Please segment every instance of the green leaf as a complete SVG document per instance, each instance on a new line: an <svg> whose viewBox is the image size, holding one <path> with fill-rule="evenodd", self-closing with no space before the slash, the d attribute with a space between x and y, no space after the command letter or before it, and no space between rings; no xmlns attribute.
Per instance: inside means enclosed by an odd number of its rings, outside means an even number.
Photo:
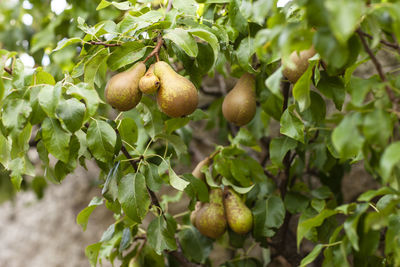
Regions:
<svg viewBox="0 0 400 267"><path fill-rule="evenodd" d="M124 143L128 143L127 149L130 150L132 145L132 147L136 147L136 143L138 139L138 128L135 121L131 118L127 117L127 118L122 119L118 128L119 133L123 142Z"/></svg>
<svg viewBox="0 0 400 267"><path fill-rule="evenodd" d="M185 126L190 120L190 118L189 117L185 117L183 118L173 118L166 121L165 122L165 132L169 134L170 134L176 130L181 128Z"/></svg>
<svg viewBox="0 0 400 267"><path fill-rule="evenodd" d="M118 195L118 183L120 176L119 165L120 167L120 162L117 162L110 170L106 178L102 191L102 195L107 199L111 201L115 201L117 199Z"/></svg>
<svg viewBox="0 0 400 267"><path fill-rule="evenodd" d="M94 84L95 78L98 71L101 66L107 59L108 55L109 55L106 48L102 48L86 60L84 66L84 82L89 84L93 86Z"/></svg>
<svg viewBox="0 0 400 267"><path fill-rule="evenodd" d="M71 83L67 90L67 94L71 95L78 99L79 100L84 100L86 104L87 111L88 111L86 115L87 117L95 115L98 107L99 103L103 103L102 102L99 97L97 92L94 88L89 86L88 84L83 83L79 83L75 85Z"/></svg>
<svg viewBox="0 0 400 267"><path fill-rule="evenodd" d="M71 98L64 101L61 101L57 107L56 111L57 115L62 121L70 132L73 133L80 129L82 126L85 114L86 109L84 104L80 102L76 99L75 98Z"/></svg>
<svg viewBox="0 0 400 267"><path fill-rule="evenodd" d="M281 89L281 81L283 76L282 69L283 67L281 66L271 75L265 80L265 84L270 91L275 95L280 98L282 98Z"/></svg>
<svg viewBox="0 0 400 267"><path fill-rule="evenodd" d="M111 3L105 0L101 0L101 1L98 6L97 5L96 11L103 9L111 5Z"/></svg>
<svg viewBox="0 0 400 267"><path fill-rule="evenodd" d="M141 102L136 108L139 111L142 118L144 128L146 132L151 138L155 138L156 135L163 132L163 124L164 122L161 116L161 113L157 107L158 106L154 104L153 100L145 96L143 96Z"/></svg>
<svg viewBox="0 0 400 267"><path fill-rule="evenodd" d="M173 3L173 7L182 12L186 15L190 15L194 16L196 15L197 7L198 6L195 0L175 0L171 3Z"/></svg>
<svg viewBox="0 0 400 267"><path fill-rule="evenodd" d="M122 208L127 216L134 221L140 224L148 211L151 203L149 194L148 193L146 185L145 178L142 173L129 173L122 178L118 187L118 199L121 204Z"/></svg>
<svg viewBox="0 0 400 267"><path fill-rule="evenodd" d="M299 79L295 84L293 88L293 96L298 103L301 112L302 111L303 111L309 107L311 102L310 95L311 78L313 73L313 69L317 62L318 61L312 61L308 66L308 67L306 71Z"/></svg>
<svg viewBox="0 0 400 267"><path fill-rule="evenodd" d="M387 147L386 148L380 160L380 172L385 182L387 182L390 180L393 168L400 162L400 142L398 141L394 142Z"/></svg>
<svg viewBox="0 0 400 267"><path fill-rule="evenodd" d="M69 160L69 147L71 135L72 134L62 129L60 122L58 120L50 118L46 118L42 124L42 136L43 142L46 147L47 151L53 155L58 159L67 164Z"/></svg>
<svg viewBox="0 0 400 267"><path fill-rule="evenodd" d="M173 251L177 249L176 241L174 235L176 229L167 224L167 223L162 216L159 216L149 223L147 230L147 237L148 243L155 251L159 256L165 250Z"/></svg>
<svg viewBox="0 0 400 267"><path fill-rule="evenodd" d="M237 29L238 31L242 33L246 33L248 28L248 24L242 13L240 11L240 5L238 0L231 0L229 5L228 14L230 22L233 28Z"/></svg>
<svg viewBox="0 0 400 267"><path fill-rule="evenodd" d="M274 235L274 228L279 228L282 224L284 220L285 214L285 208L283 202L279 197L275 196L271 196L265 200L261 200L257 201L252 211L254 218L254 223L253 232L256 237L270 237Z"/></svg>
<svg viewBox="0 0 400 267"><path fill-rule="evenodd" d="M210 45L213 50L214 57L214 61L212 67L211 67L212 69L216 62L217 61L220 48L218 39L212 32L207 30L203 28L191 28L193 29L189 29L188 32L195 36L196 36L205 41ZM186 0L185 1L184 0L186 6Z"/></svg>
<svg viewBox="0 0 400 267"><path fill-rule="evenodd" d="M272 139L270 145L269 149L270 153L270 158L272 163L277 165L281 167L283 167L283 166L282 162L284 157L289 150L296 148L297 144L298 143L294 140L290 138L283 136L284 137L279 137Z"/></svg>
<svg viewBox="0 0 400 267"><path fill-rule="evenodd" d="M252 57L255 52L254 39L255 38L247 37L243 39L237 49L235 54L237 58L238 62L238 63L242 68L248 72L253 73L257 72L253 69L252 64Z"/></svg>
<svg viewBox="0 0 400 267"><path fill-rule="evenodd" d="M103 204L103 199L98 197L94 197L86 208L85 208L77 215L76 222L82 227L84 231L86 230L89 218L91 214L97 206L99 206Z"/></svg>
<svg viewBox="0 0 400 267"><path fill-rule="evenodd" d="M122 236L120 243L120 245L118 251L120 253L121 253L126 249L128 248L131 243L132 239L132 234L130 228L127 227L123 229Z"/></svg>
<svg viewBox="0 0 400 267"><path fill-rule="evenodd" d="M358 239L359 241L357 226L358 228L358 222L360 218L365 212L368 208L370 206L366 203L363 203L358 205L354 213L349 217L348 217L344 223L344 228L346 235L348 238L353 247L356 251L359 251Z"/></svg>
<svg viewBox="0 0 400 267"><path fill-rule="evenodd" d="M375 110L365 115L363 125L363 133L369 143L376 144L383 146L387 145L388 139L392 136L393 130L393 126L392 121L388 113L380 109L375 109Z"/></svg>
<svg viewBox="0 0 400 267"><path fill-rule="evenodd" d="M324 246L321 244L317 244L313 249L305 258L303 258L300 264L300 267L304 267L313 262L317 257L320 253Z"/></svg>
<svg viewBox="0 0 400 267"><path fill-rule="evenodd" d="M15 189L19 191L21 187L21 185L23 178L22 176L25 172L26 166L25 168L25 163L26 159L23 157L21 158L19 157L14 159L10 162L8 167L11 172L10 177L11 177L11 181Z"/></svg>
<svg viewBox="0 0 400 267"><path fill-rule="evenodd" d="M64 39L62 40L58 43L56 48L51 51L54 52L62 49L68 46L74 44L83 42L82 41L82 39L76 37L72 37L74 38Z"/></svg>
<svg viewBox="0 0 400 267"><path fill-rule="evenodd" d="M284 203L286 208L290 213L294 214L302 212L306 209L310 201L307 197L297 192L293 192L289 191L285 196Z"/></svg>
<svg viewBox="0 0 400 267"><path fill-rule="evenodd" d="M175 28L175 29L167 31L163 38L171 40L173 42L185 52L188 56L192 57L196 57L198 53L198 49L197 44L195 40L186 30L179 28Z"/></svg>
<svg viewBox="0 0 400 267"><path fill-rule="evenodd" d="M38 97L39 103L43 110L45 111L48 116L54 118L55 116L56 109L59 101L61 97L61 87L60 85L54 86L47 85L42 87L39 93Z"/></svg>
<svg viewBox="0 0 400 267"><path fill-rule="evenodd" d="M353 1L345 0L329 0L325 1L325 5L329 13L329 24L331 29L335 36L341 43L345 43L350 37L358 26L361 20L364 10L364 5L363 1L359 0L351 0Z"/></svg>
<svg viewBox="0 0 400 267"><path fill-rule="evenodd" d="M92 267L96 267L97 265L98 258L100 250L102 243L100 242L98 243L97 243L87 246L85 250L85 254L87 258L88 258L90 263Z"/></svg>
<svg viewBox="0 0 400 267"><path fill-rule="evenodd" d="M181 137L178 136L173 134L159 134L155 136L155 140L160 139L162 139L166 141L167 143L172 145L179 159L182 156L180 155L187 153L187 148L184 142Z"/></svg>
<svg viewBox="0 0 400 267"><path fill-rule="evenodd" d="M344 82L339 77L335 76L328 76L328 74L324 72L321 72L321 78L317 86L318 90L324 95L329 98L333 100L337 109L341 110L345 97L345 91Z"/></svg>
<svg viewBox="0 0 400 267"><path fill-rule="evenodd" d="M190 182L185 188L185 192L193 199L195 196L199 201L203 202L207 202L209 199L208 190L207 186L204 181L195 177L191 174L183 174L184 178Z"/></svg>
<svg viewBox="0 0 400 267"><path fill-rule="evenodd" d="M391 188L387 187L383 187L376 190L369 190L361 194L357 199L357 201L362 202L369 202L369 201L377 196L391 194L395 193L395 191Z"/></svg>
<svg viewBox="0 0 400 267"><path fill-rule="evenodd" d="M302 240L307 233L312 229L319 226L323 223L325 219L338 213L338 211L333 210L325 209L317 215L316 216L309 219L305 220L298 224L297 233L297 245L298 249Z"/></svg>
<svg viewBox="0 0 400 267"><path fill-rule="evenodd" d="M110 162L114 154L114 149L116 142L117 137L115 132L113 128L107 123L101 120L92 120L88 129L86 138L88 147L95 158L103 162Z"/></svg>
<svg viewBox="0 0 400 267"><path fill-rule="evenodd" d="M186 188L189 183L185 180L179 177L171 167L170 165L169 168L169 182L171 186L180 191L182 191Z"/></svg>
<svg viewBox="0 0 400 267"><path fill-rule="evenodd" d="M345 159L354 158L360 153L364 142L364 138L359 134L357 127L361 118L358 113L354 113L346 116L344 118L340 123L334 130L332 133L332 143L335 148L339 153L340 157Z"/></svg>
<svg viewBox="0 0 400 267"><path fill-rule="evenodd" d="M28 102L22 99L11 99L13 100L7 101L3 108L2 117L2 124L14 134L16 135L20 133L24 128L27 122L27 120L32 110L32 109Z"/></svg>
<svg viewBox="0 0 400 267"><path fill-rule="evenodd" d="M292 105L285 110L281 117L280 122L281 127L280 129L280 133L281 133L296 140L301 142L304 143L304 126L302 122L293 112L293 111L295 107Z"/></svg>
<svg viewBox="0 0 400 267"><path fill-rule="evenodd" d="M205 263L213 247L213 241L210 239L202 235L196 228L192 227L184 228L178 233L178 238L184 254L189 260L194 261L198 263Z"/></svg>
<svg viewBox="0 0 400 267"><path fill-rule="evenodd" d="M151 191L156 192L160 189L163 184L163 181L158 172L158 166L152 163L146 162L148 163L144 166L143 175L145 176L146 180L146 184Z"/></svg>
<svg viewBox="0 0 400 267"><path fill-rule="evenodd" d="M125 43L121 46L115 49L108 58L107 63L110 69L115 71L116 70L129 64L130 64L134 63L140 59L145 55L146 49L146 48L142 42L136 41L132 41L134 42L127 42Z"/></svg>

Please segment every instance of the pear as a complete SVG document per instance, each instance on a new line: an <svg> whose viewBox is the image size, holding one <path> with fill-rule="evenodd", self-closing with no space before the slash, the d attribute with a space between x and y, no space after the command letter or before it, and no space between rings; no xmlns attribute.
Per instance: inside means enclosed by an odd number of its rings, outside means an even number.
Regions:
<svg viewBox="0 0 400 267"><path fill-rule="evenodd" d="M293 67L291 69L289 66L285 66L283 70L283 75L292 83L296 83L297 81L303 74L307 69L309 64L308 60L316 54L316 50L312 46L309 50L304 50L299 53L296 51L292 52L292 53L289 57L291 62L293 63ZM283 65L285 65L285 62L283 62Z"/></svg>
<svg viewBox="0 0 400 267"><path fill-rule="evenodd" d="M128 267L139 267L141 266L139 262L135 256L134 258L132 258L129 262L129 263Z"/></svg>
<svg viewBox="0 0 400 267"><path fill-rule="evenodd" d="M236 233L241 234L245 234L249 232L252 228L253 222L253 217L251 211L242 201L239 196L232 190L228 188L224 188L224 206L225 208L227 221L230 228Z"/></svg>
<svg viewBox="0 0 400 267"><path fill-rule="evenodd" d="M253 118L255 114L256 110L255 84L255 80L254 76L248 73L244 73L234 87L226 96L223 102L222 107L223 114L226 119L230 122L235 124L238 126L242 126L250 122Z"/></svg>
<svg viewBox="0 0 400 267"><path fill-rule="evenodd" d="M192 175L197 178L204 181L205 177L204 173L201 172L201 170L203 167L204 166L208 166L210 164L211 158L207 157L198 163L195 168L192 172Z"/></svg>
<svg viewBox="0 0 400 267"><path fill-rule="evenodd" d="M199 232L206 236L211 238L216 239L223 235L226 230L227 225L223 203L223 194L221 189L212 189L210 193L210 203L204 203L196 215L195 225Z"/></svg>
<svg viewBox="0 0 400 267"><path fill-rule="evenodd" d="M145 74L146 68L145 64L143 62L139 62L130 69L124 72L119 73L113 76L108 82L106 86L105 92L105 96L106 100L112 107L117 109L120 111L126 111L131 109L135 107L141 100L142 94L138 87L140 78Z"/></svg>
<svg viewBox="0 0 400 267"><path fill-rule="evenodd" d="M147 94L151 94L156 92L160 86L160 82L157 76L154 75L154 64L152 64L147 71L144 76L140 79L139 84L139 88L141 92Z"/></svg>
<svg viewBox="0 0 400 267"><path fill-rule="evenodd" d="M198 93L196 88L191 81L175 72L170 65L163 61L155 62L154 73L159 79L161 84L157 94L157 101L159 106L164 113L171 117L181 117L193 113L197 107L198 101Z"/></svg>

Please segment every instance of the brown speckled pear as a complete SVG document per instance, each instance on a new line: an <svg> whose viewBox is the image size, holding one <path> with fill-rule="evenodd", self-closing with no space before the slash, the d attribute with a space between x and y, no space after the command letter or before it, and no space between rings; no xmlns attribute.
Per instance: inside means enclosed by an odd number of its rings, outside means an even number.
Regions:
<svg viewBox="0 0 400 267"><path fill-rule="evenodd" d="M147 94L151 94L156 92L160 86L160 82L157 76L154 75L154 64L152 64L147 71L144 76L140 79L139 84L139 88L141 92Z"/></svg>
<svg viewBox="0 0 400 267"><path fill-rule="evenodd" d="M197 107L198 101L198 94L197 90L191 81L175 72L170 65L163 61L155 62L154 73L159 79L161 84L157 94L157 102L161 110L170 117L181 117L193 113Z"/></svg>
<svg viewBox="0 0 400 267"><path fill-rule="evenodd" d="M253 224L253 217L250 209L245 205L237 194L232 190L228 188L224 188L224 204L226 215L227 221L230 228L236 233L241 234L245 234L249 232L252 228Z"/></svg>
<svg viewBox="0 0 400 267"><path fill-rule="evenodd" d="M141 77L145 74L146 68L145 64L143 62L139 62L130 69L124 72L119 73L113 76L108 82L106 86L105 92L105 96L107 103L111 105L112 107L121 111L125 111L129 110L133 108L140 102L142 95L139 89L139 81Z"/></svg>
<svg viewBox="0 0 400 267"><path fill-rule="evenodd" d="M289 56L290 60L294 65L291 69L289 66L285 66L283 70L283 75L292 83L296 83L297 81L303 74L307 69L309 64L308 60L316 54L314 47L309 48L311 49L305 50L304 50L299 53L295 51ZM282 63L285 65L285 62Z"/></svg>
<svg viewBox="0 0 400 267"><path fill-rule="evenodd" d="M254 76L248 73L244 73L234 87L226 96L223 102L222 107L223 114L226 120L237 125L238 126L242 126L250 122L253 118L256 112L255 82Z"/></svg>
<svg viewBox="0 0 400 267"><path fill-rule="evenodd" d="M211 238L216 239L220 237L225 233L227 224L225 214L223 203L223 194L221 189L212 189L210 193L210 203L204 203L196 215L195 225L199 232L206 236Z"/></svg>

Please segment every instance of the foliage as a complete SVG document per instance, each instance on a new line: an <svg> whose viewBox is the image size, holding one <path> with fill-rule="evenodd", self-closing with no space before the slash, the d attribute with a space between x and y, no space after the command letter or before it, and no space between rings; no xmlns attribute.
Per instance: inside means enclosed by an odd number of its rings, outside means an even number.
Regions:
<svg viewBox="0 0 400 267"><path fill-rule="evenodd" d="M324 266L400 266L399 242L400 238L399 187L400 179L399 106L400 80L397 69L382 68L379 55L386 51L398 62L400 47L400 8L396 1L336 0L296 0L278 8L277 1L219 0L182 0L164 1L86 1L68 0L69 7L57 15L49 9L50 1L5 1L0 9L0 77L1 120L0 125L0 201L11 198L16 191L32 189L41 197L47 183L60 183L80 165L86 168L85 161L94 160L101 171L98 180L101 191L77 217L77 223L86 229L90 215L97 206L104 205L114 213L115 221L104 233L100 241L87 247L86 254L93 267L104 259L114 262L117 258L125 267L133 257L145 266L190 266L190 262L208 265L210 252L216 243L234 250L233 257L222 266L259 266L280 254L292 265L305 266L318 258ZM172 64L201 90L204 76L238 77L245 72L256 74L257 112L251 123L238 129L226 122L221 113L222 97L211 93L212 101L198 108L195 113L183 118L170 118L160 111L152 97L144 96L136 109L116 115L104 101L104 88L112 73L124 71L151 53L160 34L165 42L159 53L160 59ZM188 213L181 217L168 213L168 207L186 195L191 199L187 210L193 210L195 201L208 201L207 185L187 173L178 174L174 169L190 162L193 124L207 122L204 131L219 132L211 170L203 169L208 187L229 186L244 196L254 216L253 232L243 237L229 232L217 242L203 236L191 225ZM380 184L379 188L364 192L354 202L344 203L341 189L343 177L356 164L361 165ZM313 45L318 53L310 61L308 69L293 87L282 77L281 58L287 63L291 52L307 49ZM35 169L28 153L33 148L39 155L42 172ZM31 55L38 66L32 69L25 66L20 58L25 52ZM359 68L371 61L377 75L360 75ZM169 186L177 195L158 200L162 186ZM256 245L261 247L263 258L252 258L248 253ZM315 244L312 252L303 250L305 238ZM21 22L25 14L34 18L30 26ZM297 229L295 236L288 224L296 219ZM152 220L147 227L142 223L146 216ZM39 68L47 57L50 63ZM273 130L279 124L279 135Z"/></svg>

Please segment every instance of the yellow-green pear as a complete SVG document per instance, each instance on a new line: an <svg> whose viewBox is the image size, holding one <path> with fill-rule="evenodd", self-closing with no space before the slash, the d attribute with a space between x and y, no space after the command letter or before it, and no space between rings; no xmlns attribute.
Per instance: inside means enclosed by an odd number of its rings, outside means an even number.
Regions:
<svg viewBox="0 0 400 267"><path fill-rule="evenodd" d="M181 117L193 113L197 107L198 101L198 93L196 88L191 81L175 72L170 65L163 61L155 62L154 73L159 79L161 84L157 94L157 102L161 110L170 117Z"/></svg>
<svg viewBox="0 0 400 267"><path fill-rule="evenodd" d="M204 235L211 238L216 239L220 237L225 233L227 224L225 214L223 203L223 194L222 190L218 188L219 189L212 189L210 193L210 199L209 203L204 203L196 215L195 227Z"/></svg>
<svg viewBox="0 0 400 267"><path fill-rule="evenodd" d="M160 86L160 82L157 76L154 75L154 64L152 64L147 71L144 76L140 79L139 84L139 88L141 92L147 94L151 94L156 92Z"/></svg>
<svg viewBox="0 0 400 267"><path fill-rule="evenodd" d="M129 110L133 108L140 102L142 95L141 91L139 89L139 81L141 77L145 74L146 68L145 64L143 62L139 62L130 69L124 72L119 73L113 76L108 82L106 86L105 92L105 96L106 100L112 107L121 111L125 111Z"/></svg>
<svg viewBox="0 0 400 267"><path fill-rule="evenodd" d="M243 74L234 87L226 96L223 102L222 107L223 114L226 120L237 125L238 126L242 126L250 122L253 118L256 112L255 80L254 76L248 73Z"/></svg>
<svg viewBox="0 0 400 267"><path fill-rule="evenodd" d="M292 52L290 56L289 56L291 63L292 61L293 66L286 66L285 62L283 62L284 67L283 70L283 75L292 83L296 83L297 81L303 74L307 69L309 64L308 60L316 54L316 50L312 46L310 49L304 50L298 53L297 51Z"/></svg>
<svg viewBox="0 0 400 267"><path fill-rule="evenodd" d="M253 216L251 211L234 191L228 188L224 188L224 205L226 214L226 218L229 226L235 233L241 234L245 234L249 232L252 228L253 224Z"/></svg>

